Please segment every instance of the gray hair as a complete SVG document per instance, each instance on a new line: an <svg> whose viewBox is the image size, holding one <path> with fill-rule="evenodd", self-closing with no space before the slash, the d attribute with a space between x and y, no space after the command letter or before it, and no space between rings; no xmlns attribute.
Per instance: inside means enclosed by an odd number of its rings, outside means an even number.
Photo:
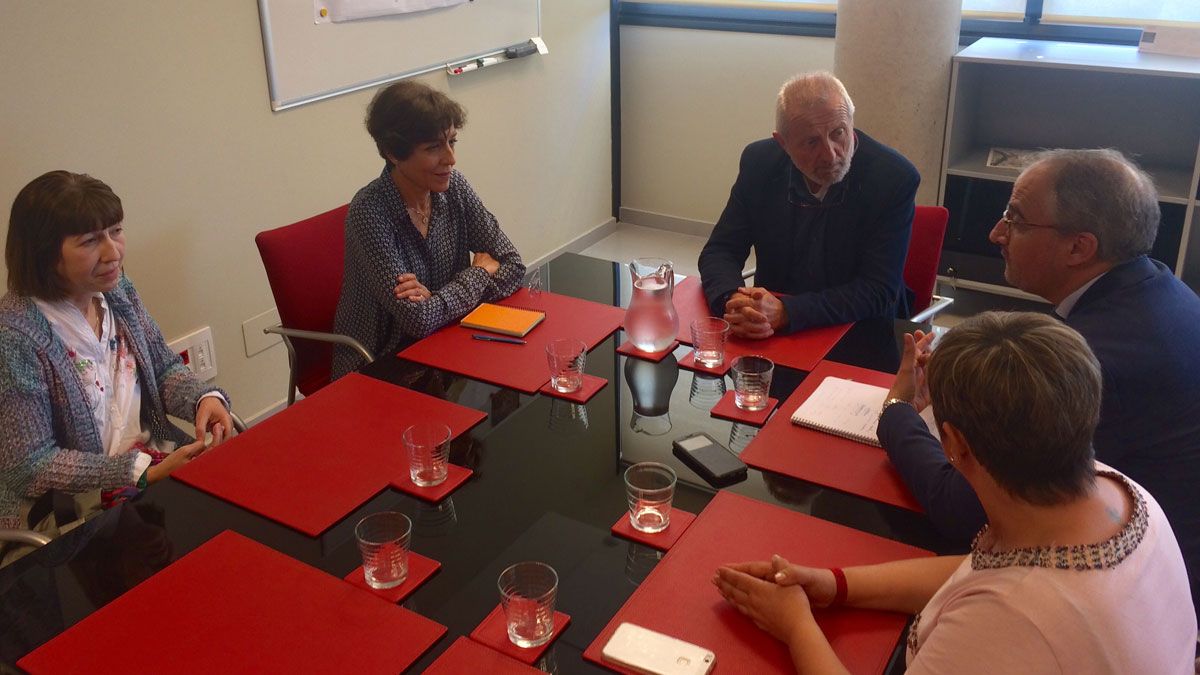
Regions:
<svg viewBox="0 0 1200 675"><path fill-rule="evenodd" d="M1055 219L1058 226L1073 232L1091 232L1098 240L1098 257L1106 262L1119 263L1150 252L1156 237L1161 217L1157 191L1151 177L1116 149L1057 149L1038 153L1035 164L1047 164L1054 172L1053 180Z"/></svg>
<svg viewBox="0 0 1200 675"><path fill-rule="evenodd" d="M796 75L783 84L777 96L775 130L783 133L787 123L795 115L797 110L808 108L814 105L835 102L844 102L851 120L854 115L854 104L843 83L829 71L815 71Z"/></svg>

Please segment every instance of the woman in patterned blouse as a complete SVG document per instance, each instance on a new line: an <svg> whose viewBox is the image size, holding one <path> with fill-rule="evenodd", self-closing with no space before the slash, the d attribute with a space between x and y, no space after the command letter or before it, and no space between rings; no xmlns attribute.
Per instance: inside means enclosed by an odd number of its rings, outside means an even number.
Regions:
<svg viewBox="0 0 1200 675"><path fill-rule="evenodd" d="M0 301L0 528L38 526L51 531L62 522L25 523L29 502L54 488L71 494L107 490L106 502L110 504L167 475L205 449L204 434L211 431L216 443L232 428L225 395L215 387L200 382L170 349L123 271L125 236L121 201L105 183L86 175L54 170L34 180L19 192L12 207L5 251L9 291ZM168 421L167 413L194 422L197 442Z"/></svg>
<svg viewBox="0 0 1200 675"><path fill-rule="evenodd" d="M355 338L375 355L391 353L470 312L480 302L498 300L516 291L526 271L518 252L454 164L458 130L465 124L465 110L447 96L421 83L405 80L382 89L369 105L366 126L386 164L380 175L357 193L351 202L346 221L343 283L335 320L335 331ZM335 345L332 376L339 377L362 365L362 358L352 349Z"/></svg>
<svg viewBox="0 0 1200 675"><path fill-rule="evenodd" d="M931 402L947 458L973 487L989 518L966 556L946 556L832 570L801 567L779 558L722 567L713 580L724 597L751 620L785 643L797 670L806 673L846 672L813 618L811 608L836 605L919 614L908 635L907 673L1193 673L1197 628L1184 564L1175 536L1158 503L1135 482L1094 460L1091 439L1099 415L1101 379L1098 363L1080 334L1043 313L991 313L971 317L950 331L927 362L908 335L903 362L883 414L906 416L913 430L907 443L935 443L917 412L926 401Z"/></svg>

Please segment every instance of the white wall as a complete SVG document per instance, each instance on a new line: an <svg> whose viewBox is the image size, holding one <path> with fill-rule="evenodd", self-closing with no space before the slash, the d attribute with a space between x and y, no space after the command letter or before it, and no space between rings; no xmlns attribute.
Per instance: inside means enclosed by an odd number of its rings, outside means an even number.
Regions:
<svg viewBox="0 0 1200 675"><path fill-rule="evenodd" d="M797 72L833 68L834 39L651 27L623 26L621 30L621 196L623 219L630 219L625 208L714 224L724 207L737 172L741 150L751 141L769 137L774 127L774 99L782 83Z"/></svg>
<svg viewBox="0 0 1200 675"><path fill-rule="evenodd" d="M344 203L383 167L361 122L372 91L357 93L279 113L270 111L256 3L246 0L195 3L130 1L103 3L72 1L5 3L5 19L0 30L0 199L6 213L17 191L32 178L57 167L91 174L108 182L122 198L127 216L127 271L169 340L207 323L213 327L222 386L230 391L240 412L250 417L284 398L287 357L279 344L249 359L244 355L241 322L274 306L252 237L257 231L283 225ZM611 216L608 0L552 0L543 4L543 33L551 52L449 80L443 73L425 77L467 107L470 121L460 137L459 165L527 259L537 258L602 224Z"/></svg>

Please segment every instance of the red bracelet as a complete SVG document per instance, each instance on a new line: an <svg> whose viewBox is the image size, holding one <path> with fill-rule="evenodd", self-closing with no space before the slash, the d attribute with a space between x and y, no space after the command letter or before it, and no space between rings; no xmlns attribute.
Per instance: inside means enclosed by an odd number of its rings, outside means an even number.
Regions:
<svg viewBox="0 0 1200 675"><path fill-rule="evenodd" d="M847 597L848 591L846 578L842 568L829 568L835 579L836 588L835 597L829 606L836 606L844 604Z"/></svg>

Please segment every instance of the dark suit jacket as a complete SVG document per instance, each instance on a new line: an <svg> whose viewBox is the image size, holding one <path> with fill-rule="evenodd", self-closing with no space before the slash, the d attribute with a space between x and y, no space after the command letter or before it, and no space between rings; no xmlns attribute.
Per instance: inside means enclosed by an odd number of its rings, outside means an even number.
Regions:
<svg viewBox="0 0 1200 675"><path fill-rule="evenodd" d="M801 175L781 147L771 138L753 142L743 150L738 176L724 210L700 256L699 268L710 311L719 317L729 296L742 284L741 271L753 246L757 260L756 284L783 294L790 324L786 332L811 327L852 322L867 318L908 315L902 273L914 212L914 199L920 178L914 166L900 154L857 130L858 143L847 177L830 188L823 203L814 201Z"/></svg>
<svg viewBox="0 0 1200 675"><path fill-rule="evenodd" d="M1121 471L1140 484L1160 503L1172 526L1188 566L1194 602L1200 600L1200 454L1200 298L1161 263L1142 256L1114 267L1083 294L1065 321L1083 335L1100 362L1103 376L1103 395L1100 421L1093 440L1097 459ZM895 466L936 525L948 536L966 544L986 518L970 486L945 459L939 444L929 436L920 418L899 406L891 406L879 422L879 438Z"/></svg>

